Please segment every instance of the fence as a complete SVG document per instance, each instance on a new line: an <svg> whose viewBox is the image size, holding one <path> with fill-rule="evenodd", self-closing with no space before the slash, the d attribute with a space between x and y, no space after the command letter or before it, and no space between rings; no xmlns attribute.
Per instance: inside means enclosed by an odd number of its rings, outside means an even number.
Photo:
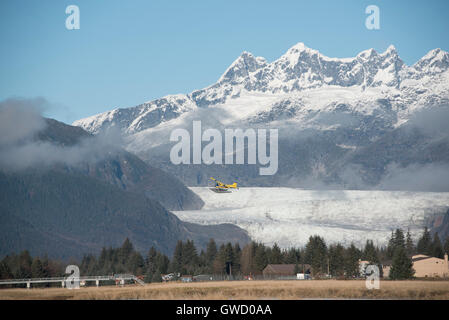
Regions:
<svg viewBox="0 0 449 320"><path fill-rule="evenodd" d="M126 280L127 281L133 281L139 284L144 285L143 281L137 277L131 274L117 274L109 276L85 276L77 278L81 283L91 282L95 282L98 287L101 281L113 281L116 283L124 284ZM73 278L69 280L67 277L52 277L50 278L39 278L17 279L10 279L0 280L0 285L16 285L23 284L30 288L31 284L46 283L60 283L63 288L67 281L73 281Z"/></svg>

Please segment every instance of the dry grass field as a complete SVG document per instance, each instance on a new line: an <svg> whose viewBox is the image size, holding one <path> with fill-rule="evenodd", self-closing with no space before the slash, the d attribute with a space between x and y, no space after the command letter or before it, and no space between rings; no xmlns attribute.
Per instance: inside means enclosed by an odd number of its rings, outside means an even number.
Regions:
<svg viewBox="0 0 449 320"><path fill-rule="evenodd" d="M311 281L232 281L193 283L166 283L141 285L130 285L122 287L107 286L101 287L87 287L76 290L70 290L62 288L0 289L0 299L37 299L42 300L55 299L59 300L72 299L99 299L103 300L116 299L197 299L285 299L289 300L300 299L444 299L449 300L449 281L381 281L380 290L367 290L364 281L352 280L348 281L342 280L313 280Z"/></svg>

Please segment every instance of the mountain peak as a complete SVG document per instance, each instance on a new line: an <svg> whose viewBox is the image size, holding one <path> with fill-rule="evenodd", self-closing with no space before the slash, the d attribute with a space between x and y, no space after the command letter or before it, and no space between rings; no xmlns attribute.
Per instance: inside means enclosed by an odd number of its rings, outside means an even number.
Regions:
<svg viewBox="0 0 449 320"><path fill-rule="evenodd" d="M300 59L316 54L320 55L319 51L309 48L302 42L300 42L290 48L285 54L280 57L277 61L283 64L287 64L291 66L293 66L297 64Z"/></svg>
<svg viewBox="0 0 449 320"><path fill-rule="evenodd" d="M449 54L445 51L439 48L435 48L437 49L430 50L421 60L437 59L442 60L440 59L445 59L443 58Z"/></svg>
<svg viewBox="0 0 449 320"><path fill-rule="evenodd" d="M388 54L389 53L393 53L397 54L397 51L395 46L394 45L390 45L386 50L384 53Z"/></svg>
<svg viewBox="0 0 449 320"><path fill-rule="evenodd" d="M377 53L375 49L374 48L370 48L370 49L365 50L359 53L357 56L358 57L366 58L370 58L377 55Z"/></svg>
<svg viewBox="0 0 449 320"><path fill-rule="evenodd" d="M431 50L416 63L413 67L418 70L423 71L432 72L436 72L438 73L447 70L449 67L449 53L439 48Z"/></svg>
<svg viewBox="0 0 449 320"><path fill-rule="evenodd" d="M220 78L218 82L237 80L235 79L247 76L251 72L253 72L258 69L265 66L267 63L265 59L261 57L255 57L251 52L243 51L239 57L232 63Z"/></svg>
<svg viewBox="0 0 449 320"><path fill-rule="evenodd" d="M244 57L254 57L254 56L251 52L245 51L243 51L239 57L239 58Z"/></svg>
<svg viewBox="0 0 449 320"><path fill-rule="evenodd" d="M289 51L292 50L299 50L301 51L307 49L308 47L307 48L303 42L299 42L293 46L289 49Z"/></svg>
<svg viewBox="0 0 449 320"><path fill-rule="evenodd" d="M421 63L425 61L433 61L437 60L441 61L447 59L448 55L449 55L448 52L445 51L439 48L437 48L432 50L431 50L418 61L417 64Z"/></svg>
<svg viewBox="0 0 449 320"><path fill-rule="evenodd" d="M289 48L280 58L268 63L264 58L255 56L247 51L243 51L226 70L217 82L205 88L194 91L188 95L170 96L155 100L145 104L143 109L140 105L133 108L110 111L78 121L74 123L90 132L97 133L115 125L123 131L130 134L154 127L163 122L168 121L194 109L217 105L224 105L228 99L235 101L242 96L256 92L275 95L292 93L292 95L303 90L314 89L330 86L334 88L340 87L345 90L351 88L361 87L361 92L370 87L389 87L398 90L402 90L403 81L411 79L418 80L425 78L423 82L417 81L405 82L403 88L409 88L415 86L428 86L427 82L439 85L432 91L439 91L440 87L447 88L443 82L445 78L440 79L438 75L449 71L449 54L438 48L430 51L413 66L407 66L398 55L395 47L391 44L383 53L378 53L373 48L360 52L356 57L342 58L329 57L316 50L308 48L302 41ZM427 96L422 93L420 103L425 104ZM411 100L418 99L414 95ZM408 95L407 89L403 94Z"/></svg>
<svg viewBox="0 0 449 320"><path fill-rule="evenodd" d="M286 55L296 54L298 53L305 52L314 53L318 53L318 50L312 49L306 46L303 42L299 42L293 46L287 51Z"/></svg>

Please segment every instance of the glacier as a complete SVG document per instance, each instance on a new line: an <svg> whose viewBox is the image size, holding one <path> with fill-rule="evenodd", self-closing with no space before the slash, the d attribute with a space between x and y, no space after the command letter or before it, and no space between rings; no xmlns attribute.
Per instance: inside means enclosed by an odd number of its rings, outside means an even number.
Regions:
<svg viewBox="0 0 449 320"><path fill-rule="evenodd" d="M353 243L361 248L369 238L378 246L386 244L394 228L409 229L415 241L421 234L423 227L429 223L434 215L446 212L449 206L449 192L432 192L337 190L310 190L291 188L241 188L233 193L218 194L205 187L192 187L191 189L206 203L201 210L181 211L173 211L181 220L206 225L225 223L234 224L246 230L253 240L269 245L276 243L282 248L299 247L306 244L311 235L321 235L328 244L339 242L346 245Z"/></svg>

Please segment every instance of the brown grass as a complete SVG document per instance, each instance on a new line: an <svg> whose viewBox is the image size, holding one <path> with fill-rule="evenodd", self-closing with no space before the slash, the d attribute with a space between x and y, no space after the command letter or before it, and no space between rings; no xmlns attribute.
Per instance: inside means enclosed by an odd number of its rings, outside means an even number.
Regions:
<svg viewBox="0 0 449 320"><path fill-rule="evenodd" d="M365 281L355 280L312 280L308 281L232 281L195 283L171 283L149 284L142 286L136 286L132 285L123 287L106 286L102 287L88 287L77 290L69 290L64 288L0 289L0 299L37 299L41 300L52 299L62 300L69 299L89 299L93 300L126 299L221 299L286 299L290 300L301 299L444 299L449 300L449 281L381 281L380 290L366 290Z"/></svg>

